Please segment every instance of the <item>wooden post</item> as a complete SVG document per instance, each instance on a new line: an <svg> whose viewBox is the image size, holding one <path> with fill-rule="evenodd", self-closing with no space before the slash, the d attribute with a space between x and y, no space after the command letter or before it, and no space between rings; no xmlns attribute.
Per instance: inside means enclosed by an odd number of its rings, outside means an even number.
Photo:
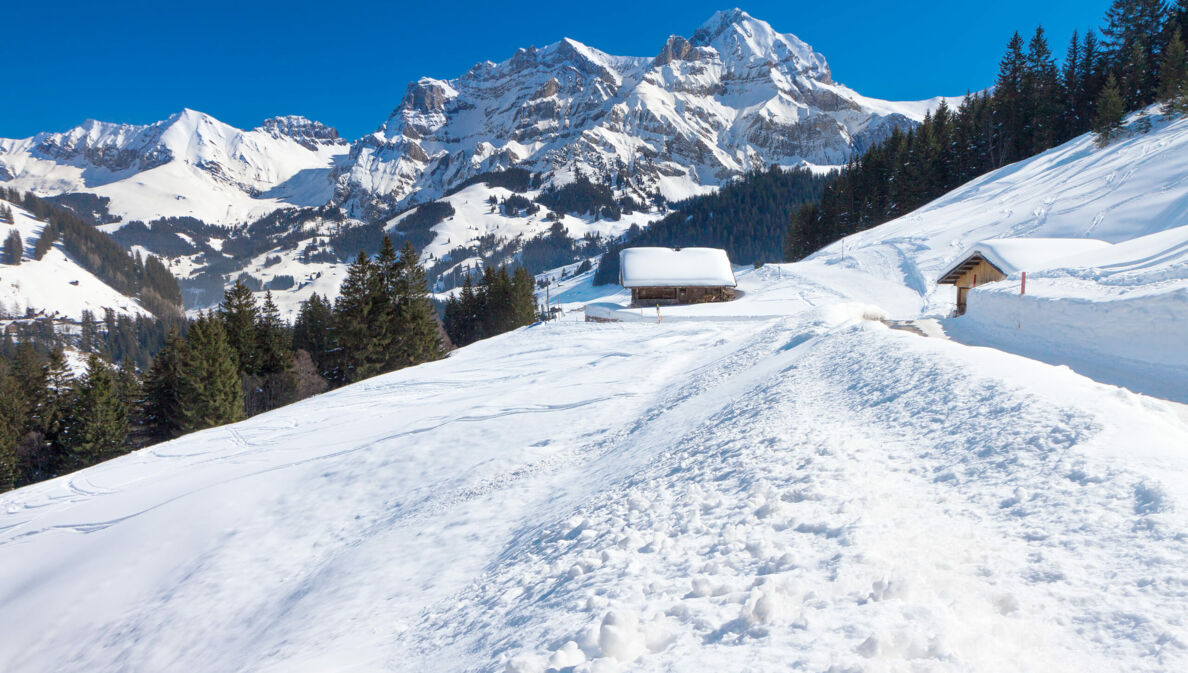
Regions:
<svg viewBox="0 0 1188 673"><path fill-rule="evenodd" d="M1021 273L1021 287L1020 294L1021 296L1025 294L1026 284L1026 270Z"/></svg>

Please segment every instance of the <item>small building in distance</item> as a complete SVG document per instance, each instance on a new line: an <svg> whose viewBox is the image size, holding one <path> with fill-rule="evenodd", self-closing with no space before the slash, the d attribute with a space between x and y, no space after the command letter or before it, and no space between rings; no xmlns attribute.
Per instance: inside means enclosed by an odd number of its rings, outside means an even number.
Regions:
<svg viewBox="0 0 1188 673"><path fill-rule="evenodd" d="M1109 242L1093 239L1055 238L1002 238L980 242L962 255L939 276L937 283L955 285L957 289L956 315L963 315L966 310L968 292L973 288L986 283L1000 281L1013 274L1029 271L1036 271L1059 266L1060 260L1083 253L1109 247Z"/></svg>
<svg viewBox="0 0 1188 673"><path fill-rule="evenodd" d="M729 301L734 298L737 284L729 258L724 250L711 248L686 248L636 247L620 251L620 285L631 290L633 305L666 305Z"/></svg>

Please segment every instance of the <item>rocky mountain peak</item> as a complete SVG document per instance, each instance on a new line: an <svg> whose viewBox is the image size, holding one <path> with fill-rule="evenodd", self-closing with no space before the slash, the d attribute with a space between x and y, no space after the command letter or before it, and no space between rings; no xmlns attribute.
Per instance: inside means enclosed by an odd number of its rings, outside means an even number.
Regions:
<svg viewBox="0 0 1188 673"><path fill-rule="evenodd" d="M308 148L313 149L318 144L337 144L346 142L340 138L337 130L320 122L296 115L274 117L266 120L255 130L264 132L274 137L281 138L286 137L297 141Z"/></svg>
<svg viewBox="0 0 1188 673"><path fill-rule="evenodd" d="M448 99L455 97L457 93L449 83L426 77L414 82L410 83L401 102L401 108L414 110L426 114L444 111Z"/></svg>
<svg viewBox="0 0 1188 673"><path fill-rule="evenodd" d="M713 48L719 53L725 64L736 67L777 66L783 70L828 84L832 83L831 76L825 57L795 35L788 33L779 33L767 22L756 19L740 9L718 11L696 31L690 40L692 46Z"/></svg>

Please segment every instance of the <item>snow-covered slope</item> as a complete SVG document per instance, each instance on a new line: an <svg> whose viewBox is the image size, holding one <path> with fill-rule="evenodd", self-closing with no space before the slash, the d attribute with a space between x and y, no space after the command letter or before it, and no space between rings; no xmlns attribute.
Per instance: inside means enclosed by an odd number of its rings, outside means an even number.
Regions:
<svg viewBox="0 0 1188 673"><path fill-rule="evenodd" d="M956 298L953 286L935 284L939 276L979 241L1000 238L1042 237L1101 240L1115 245L1073 256L1052 255L1054 261L1012 270L1028 272L1025 295L1019 273L971 291L967 315L945 322L950 333L966 342L998 347L1074 368L1099 379L1188 403L1188 224L1188 117L1168 121L1156 107L1144 111L1154 123L1150 133L1140 133L1132 115L1128 134L1107 147L1098 149L1090 135L1083 136L1038 156L985 175L905 217L852 236L813 255L806 266L858 270L917 291L920 303L898 315L947 316Z"/></svg>
<svg viewBox="0 0 1188 673"><path fill-rule="evenodd" d="M777 33L770 25L736 9L715 14L688 39L673 35L655 57L614 57L568 38L542 48L521 49L507 61L479 63L459 78L446 81L424 78L410 85L401 104L377 132L354 143L349 162L338 171L337 196L363 212L404 202L414 194L433 197L463 178L487 170L521 164L566 183L579 170L590 176L624 177L639 194L660 193L672 200L705 191L751 168L771 165L838 164L896 130L910 127L941 99L902 104L868 99L833 81L824 57L794 35Z"/></svg>
<svg viewBox="0 0 1188 673"><path fill-rule="evenodd" d="M273 118L251 131L241 131L200 112L187 109L159 123L142 126L89 121L64 133L44 133L21 140L0 139L0 177L10 187L46 195L81 192L109 198L111 215L125 220L188 216L215 224L231 224L247 221L283 206L323 205L331 196L329 177L334 161L347 153L347 145L332 128L298 117Z"/></svg>
<svg viewBox="0 0 1188 673"><path fill-rule="evenodd" d="M10 265L0 259L0 317L23 317L29 308L47 316L79 320L85 310L98 317L102 317L105 309L112 309L116 314L133 315L150 315L134 298L123 295L75 262L63 249L60 240L39 260L33 260L34 247L46 223L37 219L20 207L2 202L13 210L14 225L0 223L0 240L6 239L14 229L19 232L24 246L24 254L20 265Z"/></svg>
<svg viewBox="0 0 1188 673"><path fill-rule="evenodd" d="M202 432L0 497L0 667L13 671L243 670L600 671L724 670L1167 671L1188 667L1180 587L1188 581L1188 427L1169 407L1024 358L886 329L838 294L875 298L861 273L820 283L787 267L740 271L747 296L732 305L736 316L778 311L783 317L628 324L556 323L512 332L457 351L449 359L369 380L232 426Z"/></svg>

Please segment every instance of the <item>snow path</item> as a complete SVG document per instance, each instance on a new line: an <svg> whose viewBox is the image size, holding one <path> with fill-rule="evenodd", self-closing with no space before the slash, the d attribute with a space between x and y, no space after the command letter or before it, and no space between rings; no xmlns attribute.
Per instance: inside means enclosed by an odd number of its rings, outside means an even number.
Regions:
<svg viewBox="0 0 1188 673"><path fill-rule="evenodd" d="M189 436L44 484L0 496L0 613L0 669L17 671L169 670L197 666L206 671L421 670L425 671L664 670L1167 671L1188 668L1188 630L1182 606L1188 592L1187 425L1166 405L1025 358L838 318L835 307L767 321L697 321L657 324L555 324L517 331L461 350L447 360L374 379L232 426Z"/></svg>

